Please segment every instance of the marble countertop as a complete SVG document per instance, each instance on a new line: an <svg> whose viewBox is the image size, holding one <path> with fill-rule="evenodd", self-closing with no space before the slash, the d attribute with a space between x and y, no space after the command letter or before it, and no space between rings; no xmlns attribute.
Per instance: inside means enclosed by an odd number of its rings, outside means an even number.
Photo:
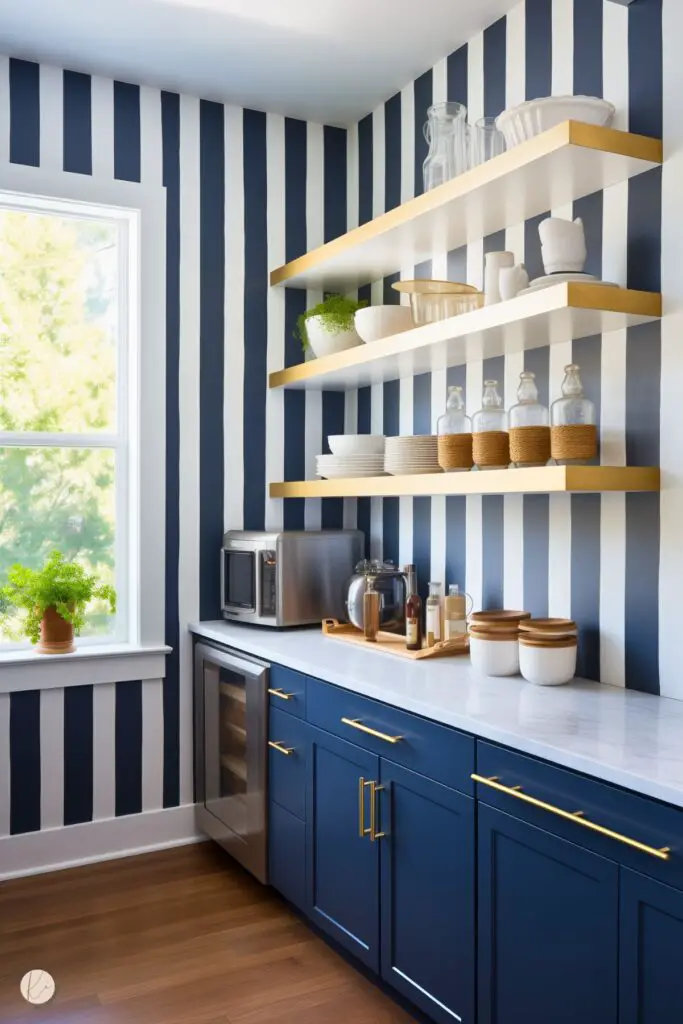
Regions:
<svg viewBox="0 0 683 1024"><path fill-rule="evenodd" d="M322 635L319 628L281 632L218 621L191 624L191 632L267 661L282 665L411 712L658 799L683 807L683 702L580 680L561 687L543 687L526 683L521 677L493 679L476 673L467 658L414 662L379 652L362 649Z"/></svg>

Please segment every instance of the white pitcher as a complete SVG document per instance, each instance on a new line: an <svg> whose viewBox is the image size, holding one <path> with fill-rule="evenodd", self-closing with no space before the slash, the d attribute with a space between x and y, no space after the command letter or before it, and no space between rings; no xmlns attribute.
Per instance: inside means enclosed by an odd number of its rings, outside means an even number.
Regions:
<svg viewBox="0 0 683 1024"><path fill-rule="evenodd" d="M528 287L529 283L529 276L523 264L519 263L511 267L504 267L500 268L499 277L499 288L501 299L505 301L516 297L519 292Z"/></svg>
<svg viewBox="0 0 683 1024"><path fill-rule="evenodd" d="M540 223L539 230L542 246L542 256L546 274L565 272L581 273L585 265L587 254L583 222L580 217L573 221L550 217Z"/></svg>

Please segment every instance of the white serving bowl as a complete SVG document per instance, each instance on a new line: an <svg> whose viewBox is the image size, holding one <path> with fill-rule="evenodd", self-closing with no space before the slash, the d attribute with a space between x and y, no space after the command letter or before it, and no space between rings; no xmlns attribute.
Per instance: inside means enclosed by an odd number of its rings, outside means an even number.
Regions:
<svg viewBox="0 0 683 1024"><path fill-rule="evenodd" d="M510 676L518 674L520 666L519 653L519 644L517 639L506 639L502 640L477 636L470 633L469 639L471 660L473 667L484 675L496 677L501 676Z"/></svg>
<svg viewBox="0 0 683 1024"><path fill-rule="evenodd" d="M496 120L496 126L504 135L508 149L513 147L567 120L573 120L599 126L607 126L611 124L615 113L615 107L610 103L597 97L579 96L553 96L527 101L500 114Z"/></svg>
<svg viewBox="0 0 683 1024"><path fill-rule="evenodd" d="M363 455L383 455L385 448L385 435L357 434L348 435L330 435L327 440L332 454L338 456Z"/></svg>
<svg viewBox="0 0 683 1024"><path fill-rule="evenodd" d="M359 309L355 314L355 327L358 334L363 341L368 343L412 329L414 325L410 308L406 306L394 305L377 305Z"/></svg>
<svg viewBox="0 0 683 1024"><path fill-rule="evenodd" d="M355 329L339 332L331 332L325 329L321 317L315 316L306 319L306 334L314 355L318 358L346 350L362 344L361 340Z"/></svg>
<svg viewBox="0 0 683 1024"><path fill-rule="evenodd" d="M577 650L577 643L563 647L547 647L529 646L519 643L519 666L522 676L528 681L535 684L551 686L564 684L572 680L576 672Z"/></svg>

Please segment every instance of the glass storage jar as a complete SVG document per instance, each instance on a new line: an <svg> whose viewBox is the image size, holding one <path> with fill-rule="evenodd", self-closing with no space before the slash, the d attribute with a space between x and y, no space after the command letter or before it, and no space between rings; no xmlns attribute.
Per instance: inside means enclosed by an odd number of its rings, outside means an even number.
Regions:
<svg viewBox="0 0 683 1024"><path fill-rule="evenodd" d="M562 385L562 397L553 402L551 408L551 457L561 465L582 464L597 456L597 440L596 411L594 403L585 397L579 373L579 365L571 364L565 367L565 375Z"/></svg>
<svg viewBox="0 0 683 1024"><path fill-rule="evenodd" d="M449 387L445 414L438 419L437 425L438 447L438 459L440 467L447 472L470 470L473 464L472 451L472 424L470 419L465 413L465 405L462 387L458 386Z"/></svg>
<svg viewBox="0 0 683 1024"><path fill-rule="evenodd" d="M508 418L503 406L503 402L497 390L498 382L494 380L486 380L484 384L482 407L473 417L473 460L478 469L501 469L508 468L510 459L509 452Z"/></svg>
<svg viewBox="0 0 683 1024"><path fill-rule="evenodd" d="M509 410L509 426L510 456L512 464L517 467L528 467L545 466L550 457L550 442L549 413L547 408L539 402L534 372L524 371L520 375L520 382L517 392L518 403Z"/></svg>

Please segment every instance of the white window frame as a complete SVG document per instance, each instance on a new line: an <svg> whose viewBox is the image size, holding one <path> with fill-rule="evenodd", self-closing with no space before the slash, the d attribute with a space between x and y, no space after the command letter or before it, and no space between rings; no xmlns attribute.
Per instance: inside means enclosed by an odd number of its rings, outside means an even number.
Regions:
<svg viewBox="0 0 683 1024"><path fill-rule="evenodd" d="M165 421L166 197L164 188L0 162L0 204L79 217L112 218L119 224L119 315L126 324L126 344L118 348L117 414L125 428L117 435L87 436L87 446L115 448L117 460L117 484L125 479L125 485L117 488L116 528L117 584L123 636L79 639L77 654L55 656L60 666L65 659L71 662L66 672L56 671L55 657L36 655L31 649L0 650L0 692L40 686L42 677L48 686L70 683L120 681L130 678L157 678L164 675L165 587ZM0 444L82 446L84 435L52 434L0 434ZM93 680L92 658L106 658ZM50 664L52 668L36 675L37 668ZM127 559L117 560L127 548Z"/></svg>

